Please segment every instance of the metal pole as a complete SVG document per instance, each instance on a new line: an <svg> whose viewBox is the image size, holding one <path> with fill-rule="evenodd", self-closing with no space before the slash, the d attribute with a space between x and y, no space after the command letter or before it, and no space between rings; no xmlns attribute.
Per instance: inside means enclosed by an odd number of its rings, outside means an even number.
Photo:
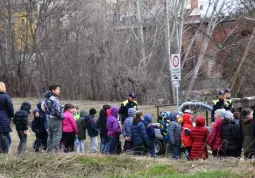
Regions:
<svg viewBox="0 0 255 178"><path fill-rule="evenodd" d="M176 97L177 109L179 108L179 87L176 87Z"/></svg>

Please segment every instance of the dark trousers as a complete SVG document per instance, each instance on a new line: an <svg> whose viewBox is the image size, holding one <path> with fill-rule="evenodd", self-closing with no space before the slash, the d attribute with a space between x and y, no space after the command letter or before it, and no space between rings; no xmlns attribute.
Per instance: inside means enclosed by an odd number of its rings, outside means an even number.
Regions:
<svg viewBox="0 0 255 178"><path fill-rule="evenodd" d="M18 153L20 154L25 152L26 151L27 139L27 135L25 135L24 130L17 130L18 135L20 140L18 147Z"/></svg>
<svg viewBox="0 0 255 178"><path fill-rule="evenodd" d="M8 153L8 147L9 143L8 138L8 133L0 132L0 154L3 153Z"/></svg>
<svg viewBox="0 0 255 178"><path fill-rule="evenodd" d="M150 145L149 150L152 157L156 157L155 148L154 141L150 141Z"/></svg>
<svg viewBox="0 0 255 178"><path fill-rule="evenodd" d="M189 147L185 147L186 149L186 153L185 154L187 159L190 160L190 156L192 147L190 145Z"/></svg>
<svg viewBox="0 0 255 178"><path fill-rule="evenodd" d="M119 136L115 137L109 136L109 153L112 154L117 154L119 149Z"/></svg>
<svg viewBox="0 0 255 178"><path fill-rule="evenodd" d="M213 157L224 157L225 155L224 151L222 150L213 150L212 153Z"/></svg>
<svg viewBox="0 0 255 178"><path fill-rule="evenodd" d="M176 146L171 146L172 154L172 158L174 159L178 159L176 160L180 159L181 152L180 154L180 152L181 146L178 146L174 145Z"/></svg>
<svg viewBox="0 0 255 178"><path fill-rule="evenodd" d="M36 134L36 139L34 145L35 152L39 152L39 149L41 145L43 146L43 150L46 150L47 148L47 142L48 134L46 133L44 134Z"/></svg>
<svg viewBox="0 0 255 178"><path fill-rule="evenodd" d="M131 150L132 144L131 146L131 141L125 141L124 146L124 151L131 151Z"/></svg>
<svg viewBox="0 0 255 178"><path fill-rule="evenodd" d="M104 154L109 152L109 140L108 135L100 135L101 141L100 147L100 151L103 155Z"/></svg>
<svg viewBox="0 0 255 178"><path fill-rule="evenodd" d="M63 143L64 151L66 153L75 151L74 150L75 134L74 132L64 132L63 131L62 136L61 142Z"/></svg>

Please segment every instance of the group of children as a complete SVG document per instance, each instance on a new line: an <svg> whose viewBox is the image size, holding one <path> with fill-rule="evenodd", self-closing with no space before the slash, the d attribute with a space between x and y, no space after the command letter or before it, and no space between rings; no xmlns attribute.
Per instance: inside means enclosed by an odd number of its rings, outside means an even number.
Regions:
<svg viewBox="0 0 255 178"><path fill-rule="evenodd" d="M194 123L193 120L193 115L190 110L186 110L182 115L182 116L175 112L168 114L170 113L162 112L161 131L166 145L169 145L172 151L172 157L175 159L179 159L181 155L181 148L183 143L186 151L186 157L188 160L207 159L208 157L208 149L210 146L213 157L241 157L241 153L243 148L245 158L252 158L254 155L254 151L255 147L254 143L255 133L255 123L253 119L253 111L249 108L244 108L241 113L237 112L233 113L231 111L223 109L217 109L214 114L215 118L215 122L213 123L211 128L205 126L206 120L203 116L197 116Z"/></svg>
<svg viewBox="0 0 255 178"><path fill-rule="evenodd" d="M103 154L117 154L121 152L121 134L123 134L124 140L124 144L123 148L125 152L133 152L147 151L152 157L156 157L154 142L156 138L155 133L155 128L159 129L167 146L171 147L172 158L179 159L181 155L181 148L183 145L186 149L186 156L187 160L208 159L208 146L211 148L213 156L218 157L227 156L236 157L240 157L243 148L245 157L250 158L254 155L254 146L253 141L255 134L255 123L253 119L253 111L248 108L243 109L241 113L232 113L224 109L217 109L214 114L215 120L211 128L205 127L206 119L202 116L197 116L194 121L192 111L188 110L181 114L178 112L161 112L160 127L152 124L152 114L147 114L143 115L143 113L133 108L128 108L128 116L123 123L122 128L118 118L118 107L114 106L104 105L100 112L97 120L97 111L93 108L88 111L80 111L71 104L64 105L64 119L62 122L62 137L60 147L61 152L72 152L76 149L77 152L85 152L86 131L90 138L90 151L94 153L98 150L98 137L100 134L100 152ZM43 150L47 150L47 138L48 128L43 106L43 103L38 103L37 109L33 111L34 118L31 125L32 130L36 135L36 139L34 143L34 148L37 153L42 144ZM22 153L26 151L27 137L29 135L28 128L28 117L31 107L30 103L24 102L21 106L20 110L16 112L13 119L20 141L18 148L18 153Z"/></svg>

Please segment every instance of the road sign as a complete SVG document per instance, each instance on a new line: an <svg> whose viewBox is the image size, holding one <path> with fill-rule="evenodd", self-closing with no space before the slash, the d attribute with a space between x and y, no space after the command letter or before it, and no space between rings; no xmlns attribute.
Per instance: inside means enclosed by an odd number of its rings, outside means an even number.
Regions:
<svg viewBox="0 0 255 178"><path fill-rule="evenodd" d="M172 54L171 57L170 66L172 77L172 79L173 81L177 81L181 80L181 65L180 54Z"/></svg>
<svg viewBox="0 0 255 178"><path fill-rule="evenodd" d="M180 86L180 85L179 81L173 81L173 84L175 88L181 87Z"/></svg>

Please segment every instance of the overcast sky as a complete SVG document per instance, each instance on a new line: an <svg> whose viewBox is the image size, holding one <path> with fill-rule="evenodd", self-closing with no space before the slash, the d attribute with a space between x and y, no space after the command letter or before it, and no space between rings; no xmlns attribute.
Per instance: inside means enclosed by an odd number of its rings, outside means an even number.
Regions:
<svg viewBox="0 0 255 178"><path fill-rule="evenodd" d="M216 0L199 0L199 7L202 6L203 6L203 9L201 10L201 14L203 17L206 13L208 6L210 6L209 11L207 16L211 14L213 9L213 6ZM238 0L225 0L225 3L223 10L224 13L227 14L230 12L232 12L236 9ZM224 1L224 0L219 0L219 3L217 7L217 10L219 10L220 6Z"/></svg>

